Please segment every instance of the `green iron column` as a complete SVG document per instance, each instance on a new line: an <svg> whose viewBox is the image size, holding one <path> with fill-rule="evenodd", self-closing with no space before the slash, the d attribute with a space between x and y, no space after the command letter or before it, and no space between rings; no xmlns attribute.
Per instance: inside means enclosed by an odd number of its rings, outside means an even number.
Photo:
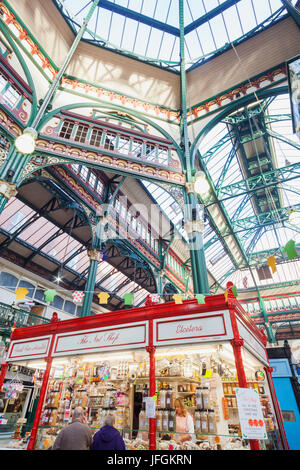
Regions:
<svg viewBox="0 0 300 470"><path fill-rule="evenodd" d="M82 312L81 316L86 316L90 315L91 307L93 299L95 288L97 276L98 266L102 259L102 254L101 249L103 237L104 229L107 223L107 218L104 216L99 216L96 221L96 230L92 247L88 252L90 263L87 280L85 287L85 293L82 308Z"/></svg>
<svg viewBox="0 0 300 470"><path fill-rule="evenodd" d="M184 38L184 0L179 0L180 39L180 69L181 91L181 141L185 156L186 186L185 201L186 211L186 226L189 238L191 264L192 270L194 294L209 294L209 285L203 243L203 222L199 219L198 203L198 199L193 187L195 170L192 168L192 164L190 152L190 144L188 135L186 94L187 94L185 63Z"/></svg>
<svg viewBox="0 0 300 470"><path fill-rule="evenodd" d="M124 175L117 184L116 188L112 191L110 186L106 188L106 193L104 202L102 206L102 215L96 217L96 228L93 240L92 248L87 252L90 259L90 263L88 275L85 288L85 294L82 309L82 316L89 316L96 284L98 266L102 259L102 253L101 251L105 228L108 223L108 219L112 206L121 186L124 182L126 178Z"/></svg>
<svg viewBox="0 0 300 470"><path fill-rule="evenodd" d="M9 153L0 171L0 185L4 183L9 184L9 189L6 191L0 192L0 213L2 212L9 197L11 192L15 192L24 170L33 155L19 153L14 146L11 146ZM73 56L91 18L95 9L99 3L99 0L94 0L89 12L76 36L72 45L63 63L44 98L42 104L37 112L30 125L30 129L37 137L38 133L38 126L53 98L60 84L62 78Z"/></svg>

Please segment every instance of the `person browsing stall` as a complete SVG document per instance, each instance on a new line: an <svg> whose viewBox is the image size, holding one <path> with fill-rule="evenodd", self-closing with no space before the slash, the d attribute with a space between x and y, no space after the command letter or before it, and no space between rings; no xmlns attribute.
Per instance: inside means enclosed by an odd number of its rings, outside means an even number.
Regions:
<svg viewBox="0 0 300 470"><path fill-rule="evenodd" d="M69 425L61 430L56 439L53 445L52 450L89 450L92 442L92 432L86 424L86 420L84 416L84 411L82 407L76 407L73 412L72 421Z"/></svg>
<svg viewBox="0 0 300 470"><path fill-rule="evenodd" d="M95 434L93 438L93 442L91 446L91 450L125 450L125 444L123 439L118 430L114 426L115 420L115 416L112 414L108 414L104 420L104 426L97 432Z"/></svg>

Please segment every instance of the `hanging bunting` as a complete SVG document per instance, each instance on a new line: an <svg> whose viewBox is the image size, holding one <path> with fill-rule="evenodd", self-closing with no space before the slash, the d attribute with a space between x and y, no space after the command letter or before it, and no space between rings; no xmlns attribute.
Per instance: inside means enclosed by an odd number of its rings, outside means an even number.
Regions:
<svg viewBox="0 0 300 470"><path fill-rule="evenodd" d="M243 285L244 289L247 289L248 285L248 279L249 278L245 277L243 279Z"/></svg>
<svg viewBox="0 0 300 470"><path fill-rule="evenodd" d="M54 298L57 294L56 290L52 289L49 289L44 292L44 298L45 302L53 302Z"/></svg>
<svg viewBox="0 0 300 470"><path fill-rule="evenodd" d="M85 293L83 292L85 291L76 291L72 293L73 301L75 303L81 303Z"/></svg>
<svg viewBox="0 0 300 470"><path fill-rule="evenodd" d="M25 300L26 295L30 292L25 288L19 288L15 290L16 296L16 300Z"/></svg>
<svg viewBox="0 0 300 470"><path fill-rule="evenodd" d="M99 304L108 304L108 300L110 296L110 294L106 292L100 292L97 296L99 300Z"/></svg>
<svg viewBox="0 0 300 470"><path fill-rule="evenodd" d="M183 296L179 294L174 294L172 297L172 298L175 302L175 304L182 304L183 302Z"/></svg>
<svg viewBox="0 0 300 470"><path fill-rule="evenodd" d="M131 293L125 293L123 296L125 306L126 305L133 305L133 303L134 295Z"/></svg>
<svg viewBox="0 0 300 470"><path fill-rule="evenodd" d="M284 250L287 254L289 260L291 260L297 257L298 255L298 254L295 248L295 241L293 240L291 240L285 245Z"/></svg>
<svg viewBox="0 0 300 470"><path fill-rule="evenodd" d="M156 294L150 294L150 299L151 297L152 302L157 303L159 303L160 299L160 298L159 294L155 293Z"/></svg>
<svg viewBox="0 0 300 470"><path fill-rule="evenodd" d="M205 304L205 296L202 294L196 294L195 296L196 300L197 298L198 304Z"/></svg>
<svg viewBox="0 0 300 470"><path fill-rule="evenodd" d="M277 270L276 264L276 260L274 256L270 256L267 261L268 266L271 267L272 273L274 274Z"/></svg>
<svg viewBox="0 0 300 470"><path fill-rule="evenodd" d="M237 288L234 284L232 287L232 292L235 298L236 297L237 298L238 297Z"/></svg>

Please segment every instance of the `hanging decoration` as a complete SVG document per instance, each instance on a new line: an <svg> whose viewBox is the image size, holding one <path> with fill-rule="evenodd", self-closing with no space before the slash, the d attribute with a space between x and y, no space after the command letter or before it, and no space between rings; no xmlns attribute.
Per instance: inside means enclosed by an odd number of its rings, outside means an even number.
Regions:
<svg viewBox="0 0 300 470"><path fill-rule="evenodd" d="M175 302L175 304L182 304L183 302L183 296L179 294L174 294L172 297L172 298Z"/></svg>
<svg viewBox="0 0 300 470"><path fill-rule="evenodd" d="M268 266L271 268L273 275L276 271L277 273L276 260L274 256L270 256L267 261Z"/></svg>
<svg viewBox="0 0 300 470"><path fill-rule="evenodd" d="M84 291L76 291L72 293L73 301L75 303L81 303L85 294Z"/></svg>
<svg viewBox="0 0 300 470"><path fill-rule="evenodd" d="M237 288L232 282L228 282L226 286L226 289L224 293L225 300L227 303L228 297L228 293L231 291L234 297L238 298Z"/></svg>
<svg viewBox="0 0 300 470"><path fill-rule="evenodd" d="M108 300L110 296L110 294L106 292L100 292L97 296L99 300L99 304L108 304Z"/></svg>
<svg viewBox="0 0 300 470"><path fill-rule="evenodd" d="M248 278L245 276L243 279L243 285L244 289L247 289L248 285Z"/></svg>
<svg viewBox="0 0 300 470"><path fill-rule="evenodd" d="M155 293L157 294L150 294L150 299L151 297L152 302L157 303L161 302L160 301L160 297L159 294Z"/></svg>
<svg viewBox="0 0 300 470"><path fill-rule="evenodd" d="M25 288L19 288L15 290L16 296L16 300L25 300L26 295L30 292Z"/></svg>
<svg viewBox="0 0 300 470"><path fill-rule="evenodd" d="M44 298L45 302L53 302L54 298L57 294L57 293L55 289L49 289L44 292Z"/></svg>
<svg viewBox="0 0 300 470"><path fill-rule="evenodd" d="M284 248L284 250L287 254L289 260L293 260L294 258L298 257L298 254L295 248L295 241L293 240L291 240L287 242Z"/></svg>
<svg viewBox="0 0 300 470"><path fill-rule="evenodd" d="M232 292L235 298L236 297L237 298L238 297L237 288L234 284L232 287Z"/></svg>
<svg viewBox="0 0 300 470"><path fill-rule="evenodd" d="M131 293L126 293L123 295L124 305L133 305L134 295Z"/></svg>
<svg viewBox="0 0 300 470"><path fill-rule="evenodd" d="M202 294L196 294L195 297L198 302L198 304L205 304L205 296Z"/></svg>

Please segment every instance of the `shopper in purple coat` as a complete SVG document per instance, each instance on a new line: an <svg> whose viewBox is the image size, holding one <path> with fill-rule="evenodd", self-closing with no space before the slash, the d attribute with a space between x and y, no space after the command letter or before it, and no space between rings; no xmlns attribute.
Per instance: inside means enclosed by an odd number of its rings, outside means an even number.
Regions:
<svg viewBox="0 0 300 470"><path fill-rule="evenodd" d="M110 414L105 417L104 421L104 425L99 431L95 433L92 444L90 450L125 450L125 444L123 439L118 430L114 427L115 419L114 415Z"/></svg>

